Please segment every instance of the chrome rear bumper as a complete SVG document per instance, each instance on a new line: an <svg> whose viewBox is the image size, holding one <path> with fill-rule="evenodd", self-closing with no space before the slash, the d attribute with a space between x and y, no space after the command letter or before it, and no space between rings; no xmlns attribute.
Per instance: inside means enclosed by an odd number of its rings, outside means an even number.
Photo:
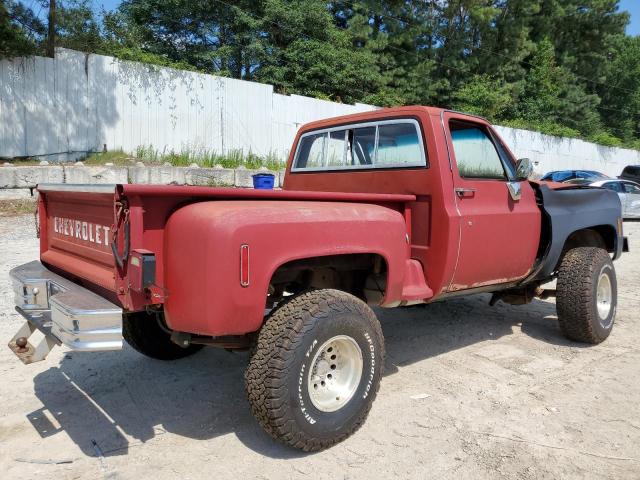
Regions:
<svg viewBox="0 0 640 480"><path fill-rule="evenodd" d="M56 344L63 344L76 351L95 351L122 349L122 309L114 304L81 286L50 271L37 260L14 268L10 272L15 297L16 309L27 321L9 344L10 348L26 363L42 360ZM28 338L27 332L33 333L37 330L44 334L48 351L42 340L35 348L31 343L21 349L15 342L21 337Z"/></svg>

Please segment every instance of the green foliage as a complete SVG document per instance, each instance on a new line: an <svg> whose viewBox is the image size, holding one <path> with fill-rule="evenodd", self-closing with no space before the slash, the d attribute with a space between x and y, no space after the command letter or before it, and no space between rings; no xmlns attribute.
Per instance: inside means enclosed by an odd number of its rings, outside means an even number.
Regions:
<svg viewBox="0 0 640 480"><path fill-rule="evenodd" d="M541 121L518 119L502 121L501 124L508 127L527 130L540 132L544 134L560 137L575 138L580 138L581 134L579 131L563 125L550 121L545 120Z"/></svg>
<svg viewBox="0 0 640 480"><path fill-rule="evenodd" d="M460 88L455 94L454 99L454 109L483 116L494 122L501 117L513 101L511 87L498 79L494 79L487 75L476 75L471 78L469 83Z"/></svg>
<svg viewBox="0 0 640 480"><path fill-rule="evenodd" d="M221 154L210 150L194 148L185 148L180 151L159 152L151 146L138 146L135 153L135 160L142 161L148 163L162 163L166 162L174 166L189 166L194 163L201 167L210 168L216 167L231 168L244 167L250 169L258 169L264 167L270 170L278 171L284 168L285 162L273 153L266 156L260 156L255 154L250 151L246 153L238 149L231 150L225 154Z"/></svg>
<svg viewBox="0 0 640 480"><path fill-rule="evenodd" d="M624 146L624 142L620 139L607 132L598 132L588 137L588 140L592 142L607 146L616 147Z"/></svg>
<svg viewBox="0 0 640 480"><path fill-rule="evenodd" d="M11 0L0 2L0 59L31 55L38 53L36 40L41 39L44 34L44 26L36 17L31 10L26 8L21 3Z"/></svg>
<svg viewBox="0 0 640 480"><path fill-rule="evenodd" d="M633 37L618 35L613 39L609 52L609 60L606 64L606 77L609 83L609 87L599 86L598 91L602 100L600 111L602 119L605 125L626 142L631 145L637 145L640 138L640 36Z"/></svg>
<svg viewBox="0 0 640 480"><path fill-rule="evenodd" d="M141 62L273 84L278 92L345 102L365 102L383 106L415 104L432 105L468 111L498 123L539 130L548 134L587 138L608 145L624 145L637 149L640 138L640 38L624 35L629 15L619 11L619 0L475 0L410 2L403 0L256 0L124 0L116 11L95 13L92 0L58 0L57 45ZM0 6L0 58L41 52L47 30L23 1L5 0ZM181 152L173 154L175 161L192 160Z"/></svg>
<svg viewBox="0 0 640 480"><path fill-rule="evenodd" d="M61 46L67 48L87 52L101 52L104 42L101 34L100 25L92 10L92 4L90 0L67 0L63 3L59 3L56 13L56 23L57 46Z"/></svg>

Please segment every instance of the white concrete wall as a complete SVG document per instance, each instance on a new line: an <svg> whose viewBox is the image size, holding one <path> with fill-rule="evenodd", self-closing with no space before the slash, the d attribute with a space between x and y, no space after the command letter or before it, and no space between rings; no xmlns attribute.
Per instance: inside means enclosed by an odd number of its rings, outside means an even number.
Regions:
<svg viewBox="0 0 640 480"><path fill-rule="evenodd" d="M556 137L535 132L498 126L496 130L518 158L528 157L536 163L535 172L540 175L552 170L573 169L585 169L599 171L613 177L618 176L626 165L640 165L640 151L627 149L607 147L587 142L582 140Z"/></svg>
<svg viewBox="0 0 640 480"><path fill-rule="evenodd" d="M371 110L376 107L362 104L348 105L294 95L290 96L275 94L271 85L122 61L109 57L58 49L56 59L37 57L0 61L0 157L51 156L48 160L66 159L69 152L74 159L74 152L102 150L104 144L110 150L122 149L133 154L138 146L151 146L161 152L188 150L205 150L222 154L237 149L262 155L273 153L286 159L296 131L302 123L328 117Z"/></svg>
<svg viewBox="0 0 640 480"><path fill-rule="evenodd" d="M56 60L38 57L0 61L0 157L42 156L51 161L81 157L85 151L122 149L133 154L138 146L151 146L158 151L203 150L224 153L237 149L262 155L273 153L285 159L296 131L302 124L317 119L370 110L377 107L362 104L348 105L295 95L287 96L275 93L270 85L121 61L108 57L58 49ZM589 168L616 176L627 164L640 164L640 151L604 147L579 140L558 138L528 131L499 127L500 133L518 157L528 157L537 163L536 172L540 174L550 170L573 168Z"/></svg>

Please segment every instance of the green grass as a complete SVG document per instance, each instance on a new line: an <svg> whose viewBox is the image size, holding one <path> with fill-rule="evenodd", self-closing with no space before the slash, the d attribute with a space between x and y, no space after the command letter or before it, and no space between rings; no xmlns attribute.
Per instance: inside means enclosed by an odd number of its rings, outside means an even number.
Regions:
<svg viewBox="0 0 640 480"><path fill-rule="evenodd" d="M112 163L118 166L126 166L137 160L134 157L121 150L117 150L115 151L109 151L102 153L92 153L81 161L87 165L103 165L107 163Z"/></svg>
<svg viewBox="0 0 640 480"><path fill-rule="evenodd" d="M149 146L140 146L136 149L135 158L146 163L162 163L167 162L174 166L188 166L194 163L201 167L208 168L219 166L226 168L237 168L243 166L248 169L258 169L262 167L276 171L284 168L285 163L279 159L276 155L272 154L265 156L259 156L251 152L245 154L240 150L232 150L223 155L212 151L201 149L185 149L178 152L172 151L166 153L162 153Z"/></svg>
<svg viewBox="0 0 640 480"><path fill-rule="evenodd" d="M194 163L203 168L212 168L218 166L225 168L236 168L243 166L248 169L258 169L264 167L275 172L285 167L285 162L272 153L266 156L260 156L250 152L246 155L240 150L232 150L224 155L202 149L185 149L178 152L174 151L162 153L150 146L139 146L133 155L120 150L91 153L81 161L86 165L97 166L111 163L117 166L131 166L138 162L142 162L148 165L159 165L167 162L174 166L189 166ZM30 166L39 165L39 160L31 158L13 159L10 163L17 166Z"/></svg>
<svg viewBox="0 0 640 480"><path fill-rule="evenodd" d="M207 186L216 187L233 187L234 185L233 183L215 180L216 179L211 179L207 182Z"/></svg>

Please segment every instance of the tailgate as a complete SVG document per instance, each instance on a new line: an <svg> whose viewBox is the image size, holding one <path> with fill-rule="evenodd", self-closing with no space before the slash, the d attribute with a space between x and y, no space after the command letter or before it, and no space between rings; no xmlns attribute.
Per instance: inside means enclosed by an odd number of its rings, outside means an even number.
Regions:
<svg viewBox="0 0 640 480"><path fill-rule="evenodd" d="M112 291L116 290L115 279L116 271L111 246L114 221L116 194L116 185L80 185L45 184L37 186L40 196L39 210L40 230L41 239L40 244L41 260L45 263L101 287Z"/></svg>

